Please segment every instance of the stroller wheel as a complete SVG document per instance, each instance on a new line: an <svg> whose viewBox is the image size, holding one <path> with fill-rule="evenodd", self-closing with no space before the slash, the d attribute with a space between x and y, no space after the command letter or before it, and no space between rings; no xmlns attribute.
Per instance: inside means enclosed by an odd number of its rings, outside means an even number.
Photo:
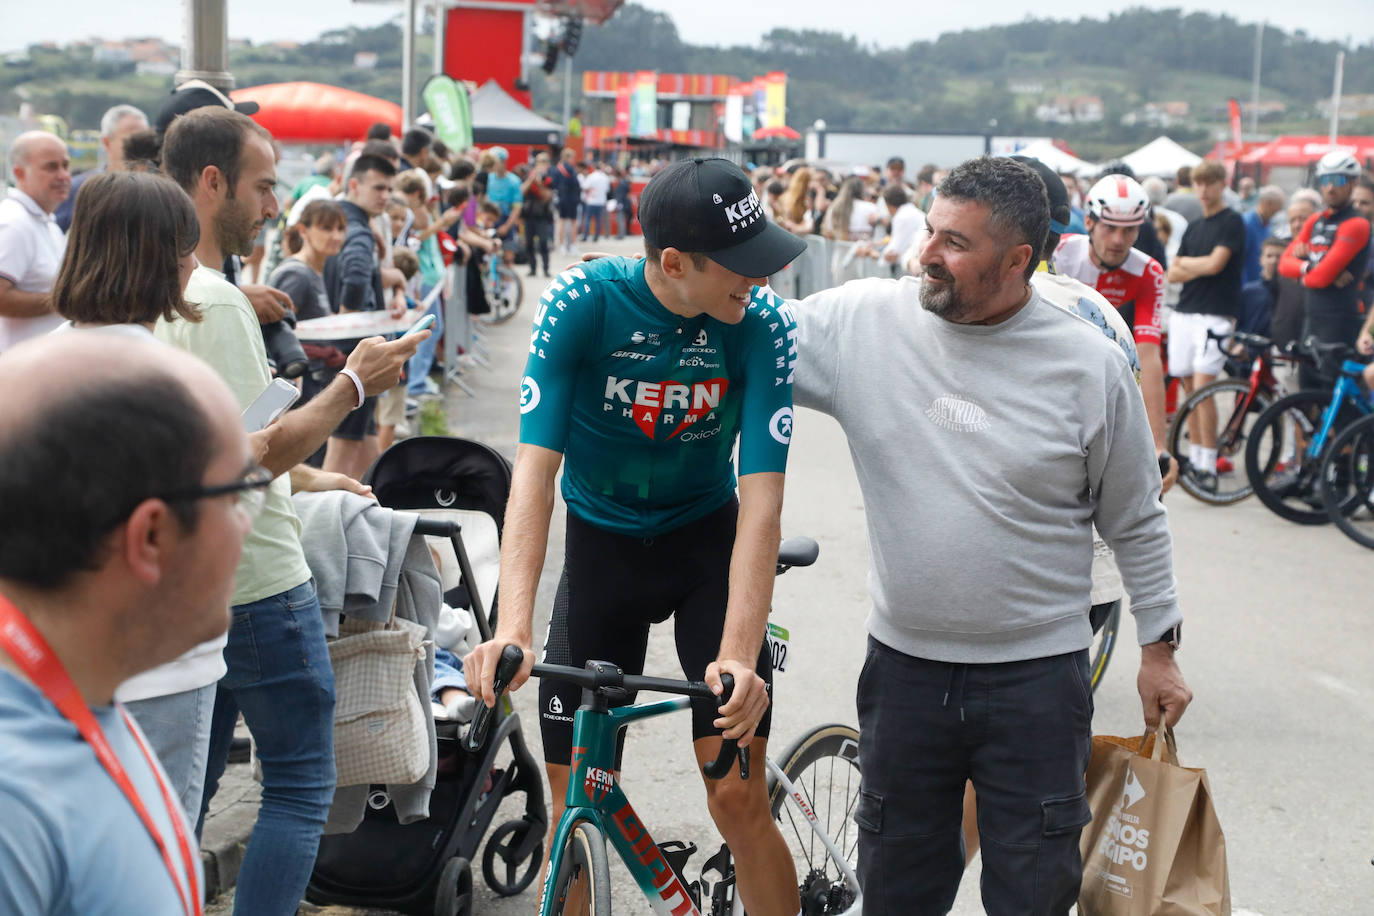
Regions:
<svg viewBox="0 0 1374 916"><path fill-rule="evenodd" d="M512 896L525 890L532 882L543 859L543 845L542 826L525 819L516 819L505 822L495 830L487 842L483 856L483 875L488 886L500 896Z"/></svg>
<svg viewBox="0 0 1374 916"><path fill-rule="evenodd" d="M456 856L448 861L441 872L437 887L434 908L434 916L467 916L472 912L473 884L469 860Z"/></svg>

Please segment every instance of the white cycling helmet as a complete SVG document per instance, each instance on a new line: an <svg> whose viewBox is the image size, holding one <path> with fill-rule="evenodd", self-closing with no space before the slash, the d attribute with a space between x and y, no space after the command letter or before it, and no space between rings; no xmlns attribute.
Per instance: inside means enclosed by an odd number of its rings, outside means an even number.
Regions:
<svg viewBox="0 0 1374 916"><path fill-rule="evenodd" d="M1344 176L1349 180L1358 179L1361 173L1361 168L1354 156L1347 152L1337 150L1325 154L1318 163L1316 170L1317 178L1330 175Z"/></svg>
<svg viewBox="0 0 1374 916"><path fill-rule="evenodd" d="M1143 223L1148 213L1150 205L1148 196L1139 183L1132 178L1117 173L1102 178L1089 190L1086 205L1087 212L1097 220L1113 226L1137 226Z"/></svg>

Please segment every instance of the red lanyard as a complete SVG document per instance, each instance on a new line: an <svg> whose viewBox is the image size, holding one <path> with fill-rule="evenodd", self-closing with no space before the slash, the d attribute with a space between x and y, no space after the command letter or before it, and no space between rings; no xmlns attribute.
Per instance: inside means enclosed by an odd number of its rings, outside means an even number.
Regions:
<svg viewBox="0 0 1374 916"><path fill-rule="evenodd" d="M189 888L183 885L166 842L145 807L127 773L92 713L48 643L23 614L4 596L0 594L0 646L32 682L78 730L117 785L124 793L158 848L178 893L187 916L201 916L203 911L191 845L188 840L179 802L175 800L148 746L122 706L115 704L140 748L159 786L176 838Z"/></svg>

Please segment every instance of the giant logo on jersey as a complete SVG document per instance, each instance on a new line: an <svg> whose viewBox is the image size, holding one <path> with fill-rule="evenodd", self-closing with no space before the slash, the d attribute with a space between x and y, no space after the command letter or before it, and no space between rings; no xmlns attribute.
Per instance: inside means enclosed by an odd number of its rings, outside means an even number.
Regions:
<svg viewBox="0 0 1374 916"><path fill-rule="evenodd" d="M729 387L729 380L723 377L710 379L690 384L671 380L656 382L607 376L603 411L621 410L651 439L656 439L655 430L669 426L673 430L665 439L671 439L703 418L712 417Z"/></svg>

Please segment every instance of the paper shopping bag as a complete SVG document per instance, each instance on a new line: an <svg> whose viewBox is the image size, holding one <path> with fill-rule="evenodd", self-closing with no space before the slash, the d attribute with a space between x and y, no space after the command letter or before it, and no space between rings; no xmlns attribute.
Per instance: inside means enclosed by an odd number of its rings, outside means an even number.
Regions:
<svg viewBox="0 0 1374 916"><path fill-rule="evenodd" d="M1162 728L1162 734L1136 738L1095 736L1087 778L1087 793L1094 820L1082 833L1081 850L1084 866L1078 911L1086 916L1229 916L1231 909L1224 837L1214 806L1205 769L1180 767L1172 729Z"/></svg>

